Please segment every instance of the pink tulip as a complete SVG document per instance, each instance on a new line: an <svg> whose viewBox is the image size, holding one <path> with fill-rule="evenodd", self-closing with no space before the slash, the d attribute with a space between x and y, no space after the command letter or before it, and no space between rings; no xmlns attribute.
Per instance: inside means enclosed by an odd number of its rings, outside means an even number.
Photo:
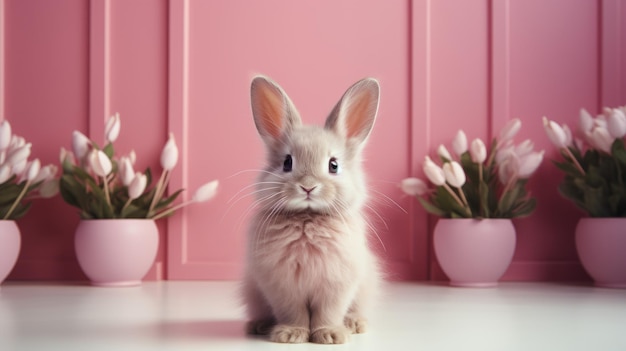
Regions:
<svg viewBox="0 0 626 351"><path fill-rule="evenodd" d="M487 152L486 147L484 143L481 139L477 138L472 141L470 145L470 154L472 161L476 163L481 164L486 160L487 156Z"/></svg>
<svg viewBox="0 0 626 351"><path fill-rule="evenodd" d="M89 164L96 175L102 177L106 177L110 173L112 169L112 165L111 161L107 155L101 150L94 150L89 154Z"/></svg>
<svg viewBox="0 0 626 351"><path fill-rule="evenodd" d="M43 182L39 190L39 193L41 197L46 198L50 198L56 195L59 191L59 183L57 179L50 179Z"/></svg>
<svg viewBox="0 0 626 351"><path fill-rule="evenodd" d="M5 162L11 165L15 168L16 165L24 163L28 158L30 156L32 144L28 143L20 147L11 151L7 156Z"/></svg>
<svg viewBox="0 0 626 351"><path fill-rule="evenodd" d="M132 163L128 157L122 157L119 163L119 175L121 179L124 186L129 186L135 177L135 174Z"/></svg>
<svg viewBox="0 0 626 351"><path fill-rule="evenodd" d="M121 124L120 119L119 113L116 113L116 114L110 117L109 118L106 123L105 128L105 138L108 142L113 143L117 138L119 136Z"/></svg>
<svg viewBox="0 0 626 351"><path fill-rule="evenodd" d="M27 181L32 181L36 178L39 173L41 168L41 164L39 160L40 159L35 159L28 164L27 169L25 175Z"/></svg>
<svg viewBox="0 0 626 351"><path fill-rule="evenodd" d="M10 123L6 120L5 120L0 123L0 151L5 150L8 148L11 142L12 135Z"/></svg>
<svg viewBox="0 0 626 351"><path fill-rule="evenodd" d="M607 153L610 153L612 145L614 138L611 136L606 128L598 127L596 126L591 133L587 134L588 140L592 146Z"/></svg>
<svg viewBox="0 0 626 351"><path fill-rule="evenodd" d="M445 184L446 179L443 171L441 167L440 167L431 160L429 156L426 156L423 165L423 170L426 176L433 184L437 186L441 186Z"/></svg>
<svg viewBox="0 0 626 351"><path fill-rule="evenodd" d="M452 186L458 188L462 187L466 181L466 176L464 171L461 165L457 161L454 161L443 164L443 170L446 181Z"/></svg>
<svg viewBox="0 0 626 351"><path fill-rule="evenodd" d="M191 201L196 202L205 202L209 200L215 196L217 192L217 189L219 184L218 180L214 180L199 187L194 194Z"/></svg>
<svg viewBox="0 0 626 351"><path fill-rule="evenodd" d="M591 115L587 110L583 108L583 109L580 110L580 118L579 122L580 128L582 133L590 133L594 126L594 119Z"/></svg>
<svg viewBox="0 0 626 351"><path fill-rule="evenodd" d="M130 199L135 199L141 196L145 189L147 185L147 175L137 172L133 179L128 187L128 194Z"/></svg>
<svg viewBox="0 0 626 351"><path fill-rule="evenodd" d="M612 109L610 115L607 120L607 125L609 134L614 138L622 138L626 133L626 115L619 109Z"/></svg>
<svg viewBox="0 0 626 351"><path fill-rule="evenodd" d="M38 174L34 180L33 179L33 183L36 183L42 181L46 181L54 178L58 170L57 166L51 164L45 166L41 168Z"/></svg>
<svg viewBox="0 0 626 351"><path fill-rule="evenodd" d="M543 159L544 152L543 150L539 152L532 152L527 154L519 159L518 173L517 176L522 179L525 179L531 176L537 169L541 163Z"/></svg>
<svg viewBox="0 0 626 351"><path fill-rule="evenodd" d="M401 184L401 188L403 192L409 195L414 196L421 196L427 193L428 187L426 183L420 179L411 177L412 178L407 178L402 180Z"/></svg>
<svg viewBox="0 0 626 351"><path fill-rule="evenodd" d="M452 147L455 153L459 156L463 154L468 151L468 143L467 138L465 134L462 130L459 130L456 135L452 142Z"/></svg>
<svg viewBox="0 0 626 351"><path fill-rule="evenodd" d="M178 158L178 149L175 142L174 135L170 132L169 138L164 147L161 154L161 164L164 170L171 171L175 166L177 162Z"/></svg>

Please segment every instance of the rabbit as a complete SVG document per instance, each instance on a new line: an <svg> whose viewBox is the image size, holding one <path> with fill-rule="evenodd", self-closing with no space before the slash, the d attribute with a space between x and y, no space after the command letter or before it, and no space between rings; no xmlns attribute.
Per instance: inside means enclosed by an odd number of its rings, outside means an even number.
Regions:
<svg viewBox="0 0 626 351"><path fill-rule="evenodd" d="M248 234L247 259L243 283L243 298L249 320L246 326L248 334L269 335L270 341L282 343L297 343L310 342L326 344L340 344L348 341L352 333L364 333L367 327L366 313L379 287L381 276L379 262L368 245L367 222L362 210L367 198L367 188L361 164L362 150L376 119L379 102L379 84L375 79L367 78L359 81L348 89L327 118L324 127L302 124L299 113L281 87L267 77L257 75L251 83L251 104L255 125L267 151L267 167L260 173L256 187L256 212L253 216Z"/></svg>

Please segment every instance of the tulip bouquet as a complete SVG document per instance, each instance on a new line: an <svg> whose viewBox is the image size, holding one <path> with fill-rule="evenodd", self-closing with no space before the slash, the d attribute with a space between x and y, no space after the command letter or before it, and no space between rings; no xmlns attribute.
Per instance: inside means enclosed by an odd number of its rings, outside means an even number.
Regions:
<svg viewBox="0 0 626 351"><path fill-rule="evenodd" d="M218 184L216 180L205 184L198 188L190 201L175 205L173 203L183 190L178 190L165 197L165 190L169 182L171 172L178 160L178 150L172 133L161 152L161 165L163 169L159 179L154 187L150 187L153 176L149 167L143 173L134 171L136 156L133 150L126 156L116 157L113 145L120 132L120 117L118 113L107 120L105 130L106 145L102 148L79 131L73 131L72 147L73 152L62 148L60 157L63 171L60 181L60 191L63 198L67 203L80 209L80 215L82 219L140 218L158 219L173 214L176 210L192 203L208 201L215 195Z"/></svg>
<svg viewBox="0 0 626 351"><path fill-rule="evenodd" d="M452 143L454 155L450 153L444 145L440 145L437 152L443 166L440 166L427 155L423 164L424 173L434 188L429 187L427 183L418 178L407 178L402 181L401 186L404 192L417 197L424 209L430 213L446 218L510 218L527 216L534 210L536 203L535 199L530 197L526 189L527 180L535 171L542 162L544 151L534 151L533 141L527 140L515 145L512 140L521 127L521 120L513 119L505 126L498 137L492 141L489 153L482 139L474 139L469 145L465 134L461 129L456 135Z"/></svg>
<svg viewBox="0 0 626 351"><path fill-rule="evenodd" d="M23 137L13 134L9 122L5 119L0 125L0 219L7 220L19 219L26 214L31 204L23 201L37 197L50 198L58 193L58 181L55 177L57 170L56 165L47 165L42 167L39 159L29 160L32 144L26 142Z"/></svg>
<svg viewBox="0 0 626 351"><path fill-rule="evenodd" d="M626 106L618 108L605 108L602 114L594 117L583 108L580 113L580 138L573 138L569 127L543 118L544 128L550 140L559 150L564 160L560 162L554 161L555 165L564 172L565 176L559 186L559 192L566 198L572 201L592 217L626 217L626 151L624 145L624 137L626 133Z"/></svg>

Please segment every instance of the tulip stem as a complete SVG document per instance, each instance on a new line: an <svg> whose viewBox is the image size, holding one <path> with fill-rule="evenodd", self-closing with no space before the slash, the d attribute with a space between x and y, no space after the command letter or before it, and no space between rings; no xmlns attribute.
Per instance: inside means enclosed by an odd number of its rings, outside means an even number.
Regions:
<svg viewBox="0 0 626 351"><path fill-rule="evenodd" d="M10 216L26 193L28 188L30 185L31 181L27 180L25 185L21 191L18 197L17 197L8 211L5 215L3 219L3 220L7 220Z"/></svg>
<svg viewBox="0 0 626 351"><path fill-rule="evenodd" d="M106 201L110 208L111 207L110 195L109 190L107 177L106 176L101 178L103 178L105 197Z"/></svg>
<svg viewBox="0 0 626 351"><path fill-rule="evenodd" d="M470 215L471 215L471 212L467 206L459 197L451 187L446 183L445 182L442 186L446 189L460 206L467 210ZM460 191L461 195L464 197L463 193L464 192Z"/></svg>
<svg viewBox="0 0 626 351"><path fill-rule="evenodd" d="M479 212L481 217L484 217L484 214L482 200L483 177L483 167L482 163L478 163L478 175L479 173L478 182L478 196Z"/></svg>
<svg viewBox="0 0 626 351"><path fill-rule="evenodd" d="M562 148L566 151L565 152L579 171L580 171L582 175L584 175L586 174L584 170L575 157L569 148L570 147L568 147Z"/></svg>
<svg viewBox="0 0 626 351"><path fill-rule="evenodd" d="M166 176L168 172L167 170L163 170L158 181L156 186L154 195L151 202L148 212L148 218L152 217L152 213L157 203L160 199L163 193L163 190Z"/></svg>
<svg viewBox="0 0 626 351"><path fill-rule="evenodd" d="M154 215L151 219L156 220L166 216L181 208L190 204L194 202L195 201L188 201L178 205L168 208L159 213Z"/></svg>
<svg viewBox="0 0 626 351"><path fill-rule="evenodd" d="M129 198L126 202L122 208L120 212L121 215L124 211L130 204L133 200L132 198Z"/></svg>

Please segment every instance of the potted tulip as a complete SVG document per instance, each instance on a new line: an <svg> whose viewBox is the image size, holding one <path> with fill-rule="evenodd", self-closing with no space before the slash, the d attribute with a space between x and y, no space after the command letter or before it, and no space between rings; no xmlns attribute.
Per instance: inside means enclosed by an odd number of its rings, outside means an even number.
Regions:
<svg viewBox="0 0 626 351"><path fill-rule="evenodd" d="M626 256L623 251L626 246L626 168L626 151L624 145L624 136L626 132L626 106L619 108L605 108L602 114L594 117L583 108L580 113L579 138L572 138L568 125L561 125L544 117L544 126L548 137L561 153L562 161L553 162L565 175L559 186L559 193L585 212L589 216L580 219L576 228L575 238L578 255L584 268L594 280L597 286L620 288L626 288Z"/></svg>
<svg viewBox="0 0 626 351"><path fill-rule="evenodd" d="M510 219L531 215L536 203L526 189L527 181L542 162L544 151L534 151L533 141L527 140L515 145L512 140L521 127L521 120L515 119L510 121L492 142L489 151L481 138L474 139L469 145L464 131L458 132L452 142L453 154L442 144L437 150L441 165L426 156L422 167L430 185L418 178L407 178L402 181L402 189L408 194L416 196L425 210L440 217L435 227L433 237L435 254L442 268L454 286L488 287L495 286L511 262L516 244L515 229Z"/></svg>
<svg viewBox="0 0 626 351"><path fill-rule="evenodd" d="M24 138L12 133L9 121L5 120L0 123L0 284L6 278L16 263L21 243L20 231L15 221L25 215L31 206L30 200L37 197L49 198L55 195L58 191L58 181L55 177L57 170L55 165L41 166L39 159L29 160L32 144L26 142Z"/></svg>
<svg viewBox="0 0 626 351"><path fill-rule="evenodd" d="M152 186L152 173L149 167L143 172L136 172L134 168L136 157L134 152L118 157L115 153L113 144L120 132L120 117L118 113L107 120L105 128L105 144L102 148L79 131L73 131L72 152L61 148L61 160L63 173L60 179L60 191L65 202L79 209L81 220L75 233L75 249L80 266L94 285L107 286L131 286L138 285L151 266L155 258L158 246L158 231L155 220L171 215L177 210L189 204L207 201L214 196L218 185L218 181L211 181L197 189L190 201L178 204L174 204L182 189L166 197L165 192L168 185L171 172L178 160L178 150L172 133L161 152L161 160L162 171L156 185Z"/></svg>

